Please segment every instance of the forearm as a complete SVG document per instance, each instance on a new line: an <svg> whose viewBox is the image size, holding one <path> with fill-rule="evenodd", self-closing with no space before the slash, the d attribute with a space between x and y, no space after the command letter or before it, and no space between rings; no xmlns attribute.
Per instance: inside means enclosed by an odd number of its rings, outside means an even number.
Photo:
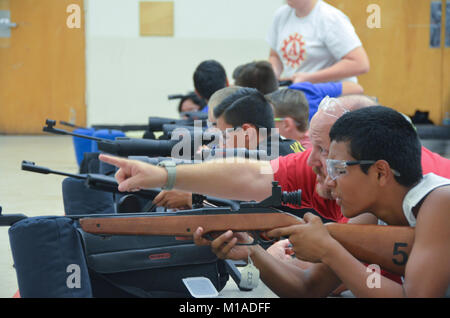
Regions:
<svg viewBox="0 0 450 318"><path fill-rule="evenodd" d="M273 179L273 173L269 162L263 161L250 161L248 160L237 162L231 158L226 160L219 160L196 165L179 165L176 169L176 177L175 188L179 190L188 191L213 196L230 199L248 201L253 200L257 201L262 200L271 195L271 183Z"/></svg>
<svg viewBox="0 0 450 318"><path fill-rule="evenodd" d="M374 297L403 297L404 294L402 286L395 282L385 277L378 273L374 273L358 260L351 255L346 249L335 240L329 247L328 251L322 259L323 263L329 266L350 291L357 297L371 298Z"/></svg>
<svg viewBox="0 0 450 318"><path fill-rule="evenodd" d="M261 247L257 245L251 249L251 258L254 264L260 271L261 280L275 293L281 297L299 298L300 297L326 297L339 285L339 281L331 271L324 264L312 264L309 269L303 269L290 263L283 262L269 254Z"/></svg>
<svg viewBox="0 0 450 318"><path fill-rule="evenodd" d="M196 193L230 199L247 201L252 200L258 201L268 198L272 193L273 170L269 161L254 161L241 158L225 158L225 159L210 161L201 164L183 165L175 166L174 189L183 191ZM130 192L137 191L141 189L163 187L167 185L168 181L168 168L153 165L135 160L130 160L118 157L101 154L98 158L102 161L120 168L116 172L115 177L118 183L118 190Z"/></svg>
<svg viewBox="0 0 450 318"><path fill-rule="evenodd" d="M365 65L356 60L346 59L342 59L333 65L327 68L318 71L313 73L308 73L308 81L314 83L318 83L338 81L346 78L360 75L367 72Z"/></svg>
<svg viewBox="0 0 450 318"><path fill-rule="evenodd" d="M364 92L364 90L362 86L356 83L348 81L344 81L343 83L342 81L342 95L359 94L363 94Z"/></svg>

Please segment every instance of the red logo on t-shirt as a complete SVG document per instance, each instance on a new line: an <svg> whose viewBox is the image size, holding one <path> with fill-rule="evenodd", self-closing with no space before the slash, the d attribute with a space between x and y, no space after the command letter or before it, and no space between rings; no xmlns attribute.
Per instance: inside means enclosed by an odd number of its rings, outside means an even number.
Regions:
<svg viewBox="0 0 450 318"><path fill-rule="evenodd" d="M284 40L281 50L283 53L283 58L288 66L295 68L299 67L304 58L305 48L304 50L305 43L302 36L297 33L294 33Z"/></svg>

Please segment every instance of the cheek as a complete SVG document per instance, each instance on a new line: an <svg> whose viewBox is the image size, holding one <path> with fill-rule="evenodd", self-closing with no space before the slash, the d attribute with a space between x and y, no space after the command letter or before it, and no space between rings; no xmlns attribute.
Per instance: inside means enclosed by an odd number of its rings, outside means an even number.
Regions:
<svg viewBox="0 0 450 318"><path fill-rule="evenodd" d="M337 183L336 187L337 191L342 199L341 205L342 211L347 217L352 217L357 215L361 212L369 210L371 199L374 195L369 190L369 188L365 182L361 180L354 180L350 182L344 178Z"/></svg>
<svg viewBox="0 0 450 318"><path fill-rule="evenodd" d="M243 136L236 134L232 134L234 135L230 136L226 139L225 146L227 148L245 148L245 139Z"/></svg>
<svg viewBox="0 0 450 318"><path fill-rule="evenodd" d="M283 135L285 131L282 126L279 122L275 122L275 128L279 131L277 132L281 135Z"/></svg>

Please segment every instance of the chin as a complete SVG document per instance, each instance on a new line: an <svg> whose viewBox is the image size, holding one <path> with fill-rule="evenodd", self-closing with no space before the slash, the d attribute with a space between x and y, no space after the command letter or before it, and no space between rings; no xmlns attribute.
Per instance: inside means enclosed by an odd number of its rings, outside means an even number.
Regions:
<svg viewBox="0 0 450 318"><path fill-rule="evenodd" d="M350 219L355 217L361 214L361 212L357 211L358 210L346 208L345 204L343 205L341 204L340 206L342 215L347 218Z"/></svg>
<svg viewBox="0 0 450 318"><path fill-rule="evenodd" d="M333 198L331 194L331 190L326 187L323 185L319 183L317 183L316 187L316 191L320 197L331 200L333 200Z"/></svg>

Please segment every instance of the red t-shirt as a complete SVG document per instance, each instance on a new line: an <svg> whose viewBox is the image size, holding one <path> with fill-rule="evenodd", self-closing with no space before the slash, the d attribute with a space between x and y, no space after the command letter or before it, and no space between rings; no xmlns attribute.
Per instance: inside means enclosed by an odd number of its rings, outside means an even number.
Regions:
<svg viewBox="0 0 450 318"><path fill-rule="evenodd" d="M312 149L308 149L301 153L294 153L271 161L272 168L274 172L274 180L278 182L283 191L291 191L302 190L301 207L289 205L293 209L304 208L308 208L313 209L326 219L332 220L341 223L345 223L349 220L343 216L339 207L334 200L325 199L319 196L315 191L316 181L316 176L311 167L307 165L307 161ZM422 147L422 167L424 175L431 172L443 177L450 178L450 160L445 158Z"/></svg>
<svg viewBox="0 0 450 318"><path fill-rule="evenodd" d="M424 147L422 147L422 158L421 162L422 164L423 176L429 173L433 173L442 177L449 178L450 180L450 160L443 157L438 154L431 151Z"/></svg>

